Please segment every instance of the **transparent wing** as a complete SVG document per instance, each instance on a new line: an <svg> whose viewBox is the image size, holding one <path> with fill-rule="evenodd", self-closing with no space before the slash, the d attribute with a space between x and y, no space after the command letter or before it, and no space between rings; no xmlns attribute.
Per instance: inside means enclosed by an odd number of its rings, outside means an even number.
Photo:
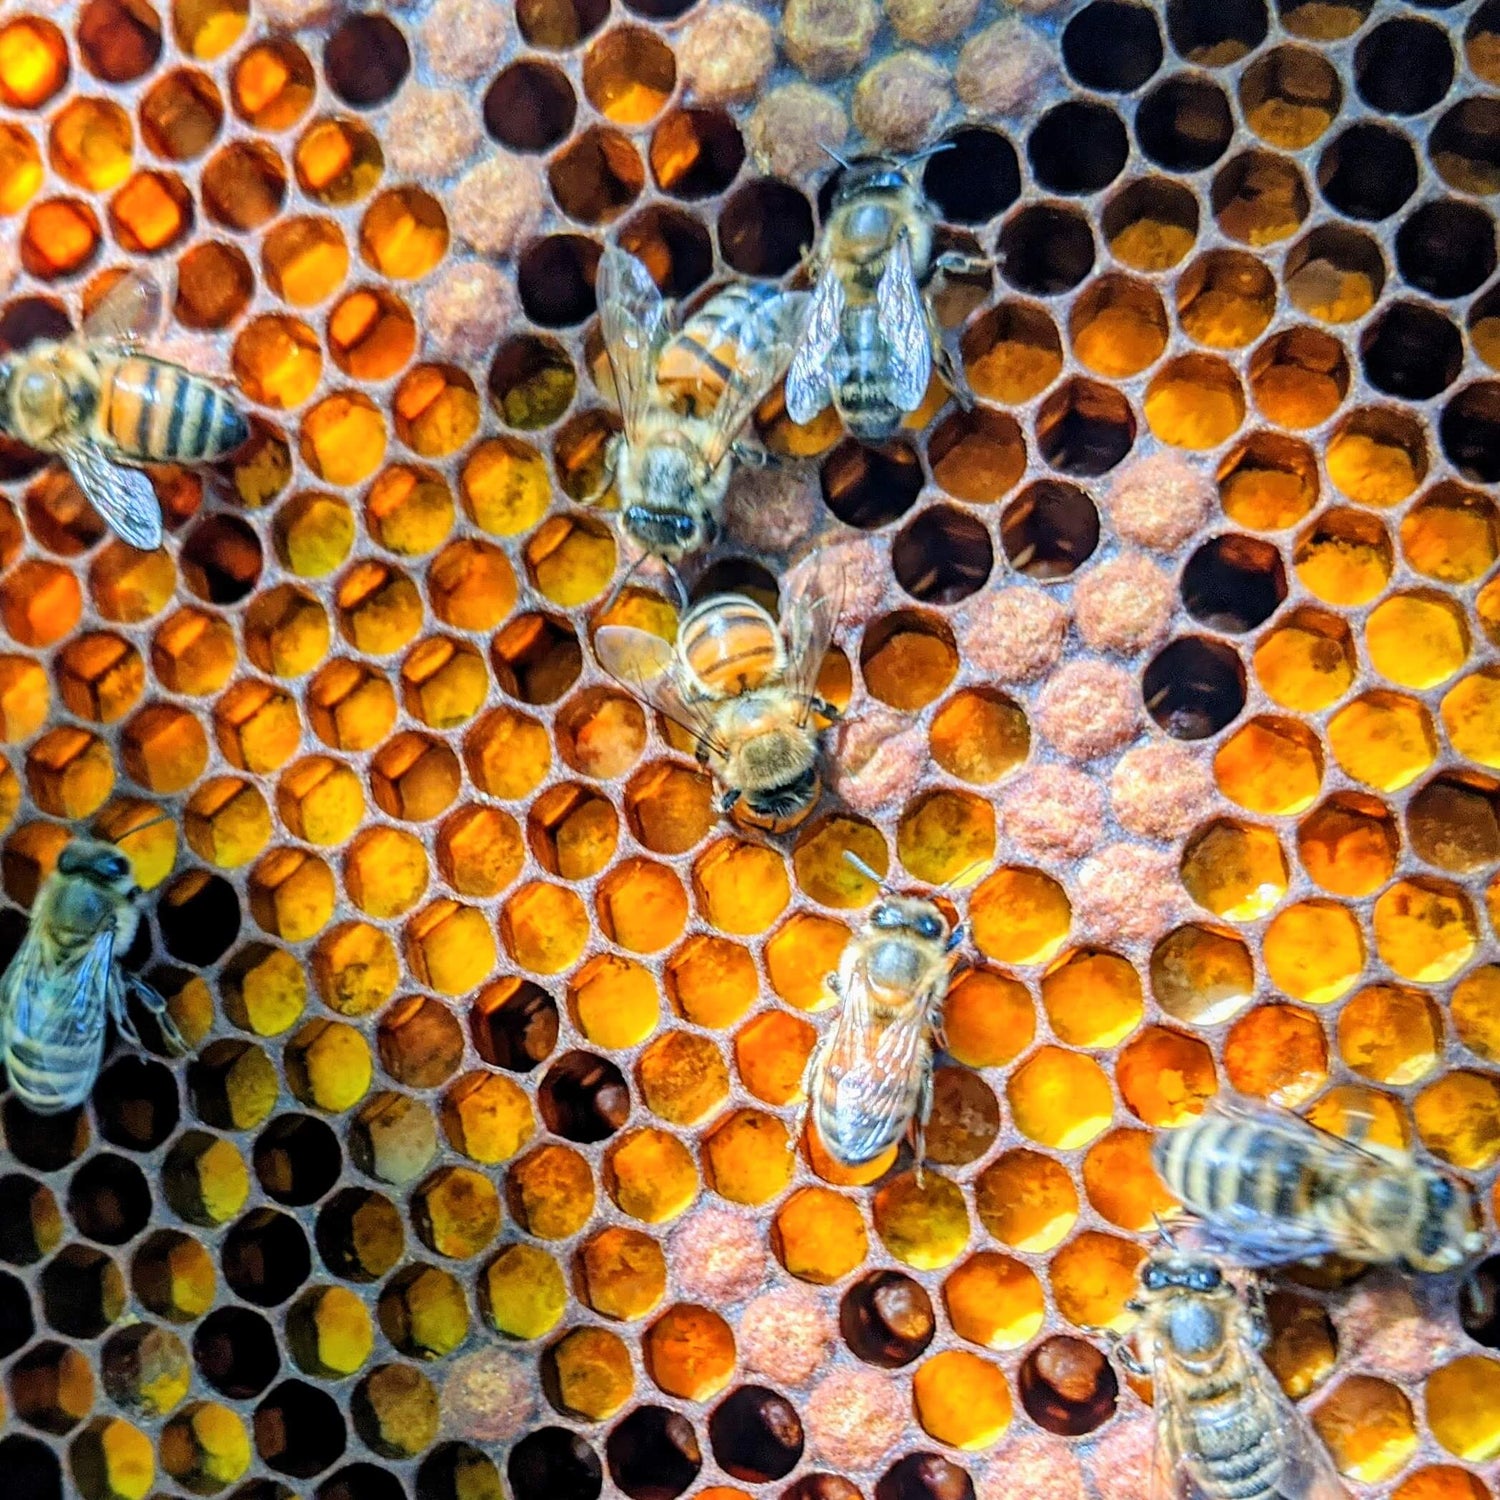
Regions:
<svg viewBox="0 0 1500 1500"><path fill-rule="evenodd" d="M710 748L722 754L726 748L715 734L711 718L697 700L684 695L679 684L675 648L660 637L634 627L606 625L594 632L594 652L601 666L636 698L665 715Z"/></svg>
<svg viewBox="0 0 1500 1500"><path fill-rule="evenodd" d="M644 263L616 245L606 246L599 264L595 286L601 329L628 439L635 439L653 385L656 362L670 334L667 306Z"/></svg>
<svg viewBox="0 0 1500 1500"><path fill-rule="evenodd" d="M40 936L33 926L0 983L0 1003L5 1011L8 1039L24 1036L39 1048L54 1047L74 1048L102 1032L113 965L113 931L105 930L76 958L61 963L49 958Z"/></svg>
<svg viewBox="0 0 1500 1500"><path fill-rule="evenodd" d="M894 1022L884 1024L876 1021L863 965L856 965L846 982L842 1011L829 1044L824 1066L832 1091L833 1111L837 1119L840 1150L851 1161L868 1161L905 1135L914 1113L921 1071L930 1063L925 1009L917 1005Z"/></svg>
<svg viewBox="0 0 1500 1500"><path fill-rule="evenodd" d="M1148 1479L1148 1500L1203 1500L1202 1492L1190 1476L1185 1459L1181 1394L1173 1389L1164 1362L1153 1359L1151 1363L1153 1388L1154 1440Z"/></svg>
<svg viewBox="0 0 1500 1500"><path fill-rule="evenodd" d="M83 321L80 337L88 341L127 344L150 338L161 329L167 300L163 284L153 275L137 269L124 274L105 294Z"/></svg>
<svg viewBox="0 0 1500 1500"><path fill-rule="evenodd" d="M151 551L162 545L163 533L160 504L150 480L142 470L117 463L98 446L86 440L68 445L61 452L61 457L81 491L110 527L131 546L143 551Z"/></svg>
<svg viewBox="0 0 1500 1500"><path fill-rule="evenodd" d="M1268 1409L1267 1421L1271 1431L1277 1434L1283 1466L1278 1492L1288 1500L1348 1500L1348 1494L1330 1454L1308 1419L1288 1398L1273 1375L1258 1357L1252 1357L1254 1367L1262 1382L1262 1393Z"/></svg>
<svg viewBox="0 0 1500 1500"><path fill-rule="evenodd" d="M1321 1225L1285 1220L1274 1220L1235 1205L1216 1215L1212 1222L1189 1218L1172 1221L1172 1232L1181 1244L1201 1253L1223 1258L1247 1269L1258 1269L1314 1259L1334 1253L1352 1253L1359 1248L1338 1239Z"/></svg>
<svg viewBox="0 0 1500 1500"><path fill-rule="evenodd" d="M841 322L846 300L841 280L833 269L826 270L812 293L807 313L805 331L792 357L786 378L785 397L787 414L794 423L803 424L810 422L827 406L831 398L831 358L841 339Z"/></svg>
<svg viewBox="0 0 1500 1500"><path fill-rule="evenodd" d="M746 326L723 389L708 419L708 432L703 445L703 457L710 470L717 469L757 405L786 368L802 335L809 295L801 292L784 292L764 303Z"/></svg>
<svg viewBox="0 0 1500 1500"><path fill-rule="evenodd" d="M908 237L903 232L891 252L877 288L878 323L889 352L893 402L899 410L911 412L921 404L929 384L932 366L932 345L923 296L914 271Z"/></svg>
<svg viewBox="0 0 1500 1500"><path fill-rule="evenodd" d="M1276 1131L1285 1136L1303 1139L1314 1138L1327 1151L1348 1160L1352 1158L1385 1164L1397 1159L1404 1164L1409 1158L1409 1153L1399 1152L1387 1147L1373 1147L1335 1134L1288 1109L1268 1101L1224 1090L1214 1097L1209 1106L1215 1113L1234 1121ZM1364 1116L1367 1125L1370 1117Z"/></svg>
<svg viewBox="0 0 1500 1500"><path fill-rule="evenodd" d="M788 686L804 698L803 722L811 715L817 680L841 615L845 588L845 570L817 553L790 572L782 615L782 629L787 648Z"/></svg>

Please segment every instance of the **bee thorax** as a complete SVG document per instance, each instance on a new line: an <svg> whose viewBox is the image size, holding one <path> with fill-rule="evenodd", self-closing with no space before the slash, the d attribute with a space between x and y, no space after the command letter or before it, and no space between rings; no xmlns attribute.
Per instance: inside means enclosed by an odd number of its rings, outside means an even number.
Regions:
<svg viewBox="0 0 1500 1500"><path fill-rule="evenodd" d="M1184 1358L1199 1359L1212 1353L1225 1342L1226 1333L1220 1309L1197 1296L1175 1301L1168 1312L1165 1322L1165 1332L1174 1352Z"/></svg>
<svg viewBox="0 0 1500 1500"><path fill-rule="evenodd" d="M886 940L876 944L868 951L867 972L872 985L880 989L908 992L917 986L926 967L924 955L910 941Z"/></svg>

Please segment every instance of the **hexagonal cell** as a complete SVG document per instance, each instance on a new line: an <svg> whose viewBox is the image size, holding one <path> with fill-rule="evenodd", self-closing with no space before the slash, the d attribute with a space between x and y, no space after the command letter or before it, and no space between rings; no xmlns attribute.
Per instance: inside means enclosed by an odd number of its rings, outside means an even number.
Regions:
<svg viewBox="0 0 1500 1500"><path fill-rule="evenodd" d="M1125 1105L1146 1124L1160 1129L1178 1125L1199 1113L1218 1088L1213 1053L1200 1039L1165 1027L1146 1028L1120 1052L1116 1065L1116 1080Z"/></svg>
<svg viewBox="0 0 1500 1500"><path fill-rule="evenodd" d="M1008 867L995 871L976 887L970 899L970 917L975 945L987 956L1001 963L1032 964L1050 961L1067 938L1073 911L1062 885L1038 870Z"/></svg>
<svg viewBox="0 0 1500 1500"><path fill-rule="evenodd" d="M1294 999L1325 1005L1347 993L1362 971L1366 956L1365 943L1357 918L1345 906L1323 899L1310 899L1286 906L1274 917L1264 932L1263 953L1268 973L1276 987Z"/></svg>
<svg viewBox="0 0 1500 1500"><path fill-rule="evenodd" d="M1118 1396L1118 1381L1110 1362L1091 1344L1069 1335L1055 1335L1035 1347L1021 1364L1017 1390L1026 1413L1043 1429L1061 1436L1079 1436L1095 1430L1114 1414Z"/></svg>
<svg viewBox="0 0 1500 1500"><path fill-rule="evenodd" d="M756 1206L770 1201L784 1189L791 1178L795 1160L786 1128L779 1119L754 1109L740 1109L729 1114L703 1138L702 1146L705 1180L719 1195L731 1201Z"/></svg>
<svg viewBox="0 0 1500 1500"><path fill-rule="evenodd" d="M683 1212L697 1196L699 1179L693 1156L675 1136L656 1128L644 1128L620 1138L612 1144L605 1159L603 1175L606 1189L614 1203L624 1212L647 1223L666 1222Z"/></svg>
<svg viewBox="0 0 1500 1500"><path fill-rule="evenodd" d="M369 1357L374 1344L374 1328L365 1305L356 1294L343 1287L312 1288L296 1300L287 1312L287 1342L294 1360L305 1373L327 1379L340 1379L359 1369Z"/></svg>
<svg viewBox="0 0 1500 1500"><path fill-rule="evenodd" d="M1222 1057L1226 1075L1237 1091L1290 1107L1306 1102L1326 1083L1328 1075L1328 1043L1320 1020L1310 1012L1297 1006L1276 1004L1259 1006L1236 1021L1225 1040Z"/></svg>
<svg viewBox="0 0 1500 1500"><path fill-rule="evenodd" d="M777 852L757 842L731 837L716 841L694 861L693 890L699 909L717 931L737 935L752 935L765 931L780 915L791 898L784 860ZM810 854L802 867L805 871L813 861Z"/></svg>
<svg viewBox="0 0 1500 1500"><path fill-rule="evenodd" d="M470 1012L470 1031L479 1054L487 1064L525 1073L546 1059L555 1047L558 1034L558 1011L555 1002L536 985L526 980L502 979L480 991Z"/></svg>
<svg viewBox="0 0 1500 1500"><path fill-rule="evenodd" d="M61 1435L70 1432L91 1410L94 1400L94 1379L87 1359L83 1352L49 1340L36 1345L12 1365L8 1377L9 1397L16 1414L22 1421L41 1431Z"/></svg>
<svg viewBox="0 0 1500 1500"><path fill-rule="evenodd" d="M1149 1132L1120 1127L1097 1140L1087 1151L1083 1165L1083 1181L1091 1205L1110 1222L1135 1233L1145 1233L1176 1206L1175 1199L1165 1190L1151 1162L1152 1137Z"/></svg>
<svg viewBox="0 0 1500 1500"><path fill-rule="evenodd" d="M1336 606L1357 606L1368 602L1384 591L1394 567L1394 554L1388 533L1378 518L1366 512L1333 508L1325 511L1298 536L1293 556L1295 570L1300 580L1317 598Z"/></svg>
<svg viewBox="0 0 1500 1500"><path fill-rule="evenodd" d="M1196 740L1215 735L1240 715L1246 700L1246 673L1238 654L1226 643L1197 636L1186 636L1170 642L1149 662L1141 682L1148 714L1165 732L1177 739Z"/></svg>
<svg viewBox="0 0 1500 1500"><path fill-rule="evenodd" d="M862 1264L868 1251L868 1238L863 1220L854 1201L823 1186L802 1187L779 1206L771 1226L770 1241L775 1255L792 1275L814 1284L827 1285L838 1281Z"/></svg>
<svg viewBox="0 0 1500 1500"><path fill-rule="evenodd" d="M507 1173L507 1205L522 1228L541 1239L565 1239L578 1232L592 1215L596 1196L592 1174L585 1158L571 1148L547 1144L512 1166Z"/></svg>
<svg viewBox="0 0 1500 1500"><path fill-rule="evenodd" d="M1467 758L1492 769L1500 769L1500 735L1496 729L1496 714L1500 701L1500 672L1485 667L1460 681L1443 699L1440 709L1444 727L1455 750Z"/></svg>
<svg viewBox="0 0 1500 1500"><path fill-rule="evenodd" d="M1142 1016L1142 991L1139 977L1130 962L1116 954L1094 949L1075 949L1063 955L1048 968L1041 981L1041 996L1054 1035L1066 1045L1095 1048L1113 1047L1133 1030Z"/></svg>
<svg viewBox="0 0 1500 1500"><path fill-rule="evenodd" d="M1411 1459L1418 1445L1414 1414L1408 1397L1394 1384L1370 1376L1352 1375L1340 1382L1312 1413L1312 1424L1328 1448L1340 1472L1366 1482L1378 1482L1398 1472Z"/></svg>
<svg viewBox="0 0 1500 1500"><path fill-rule="evenodd" d="M585 948L590 932L589 912L575 891L537 881L519 888L503 905L500 923L501 936L511 958L524 969L542 975L561 972L571 967Z"/></svg>
<svg viewBox="0 0 1500 1500"><path fill-rule="evenodd" d="M465 1167L443 1167L422 1182L414 1192L411 1208L414 1228L422 1241L438 1254L455 1259L469 1258L487 1245L498 1230L501 1214L498 1193L488 1178L480 1173Z"/></svg>
<svg viewBox="0 0 1500 1500"><path fill-rule="evenodd" d="M213 1304L217 1293L217 1279L213 1261L208 1252L196 1239L175 1230L159 1230L147 1238L136 1251L131 1268L131 1286L136 1296L150 1312L171 1322L186 1323L202 1317Z"/></svg>
<svg viewBox="0 0 1500 1500"><path fill-rule="evenodd" d="M1298 712L1317 712L1337 702L1353 683L1356 665L1353 641L1347 624L1341 617L1310 606L1292 611L1279 626L1268 633L1257 646L1254 656L1255 674L1268 696L1281 707Z"/></svg>
<svg viewBox="0 0 1500 1500"><path fill-rule="evenodd" d="M320 1256L330 1271L341 1279L362 1283L378 1281L400 1261L404 1247L404 1232L400 1213L390 1199L369 1190L346 1188L335 1194L321 1209L316 1223L316 1240Z"/></svg>
<svg viewBox="0 0 1500 1500"><path fill-rule="evenodd" d="M589 1421L603 1421L617 1414L630 1400L634 1392L634 1375L627 1346L616 1334L600 1327L575 1327L547 1351L543 1363L543 1383L553 1404L562 1412Z"/></svg>
<svg viewBox="0 0 1500 1500"><path fill-rule="evenodd" d="M1454 873L1474 872L1500 860L1500 788L1491 778L1455 773L1430 780L1409 802L1406 813L1408 834L1414 851L1427 862Z"/></svg>
<svg viewBox="0 0 1500 1500"><path fill-rule="evenodd" d="M468 1314L463 1285L456 1277L437 1267L419 1264L406 1267L383 1287L378 1306L380 1326L395 1347L403 1353L421 1359L440 1359L462 1345L468 1330Z"/></svg>
<svg viewBox="0 0 1500 1500"><path fill-rule="evenodd" d="M1285 896L1290 875L1284 852L1273 829L1229 819L1217 819L1203 826L1190 838L1183 851L1181 867L1182 884L1197 903L1216 916L1236 921L1253 921L1267 914Z"/></svg>
<svg viewBox="0 0 1500 1500"><path fill-rule="evenodd" d="M1469 651L1469 636L1462 609L1437 594L1423 593L1397 594L1379 603L1365 624L1365 640L1372 664L1385 678L1399 685L1419 689L1436 686L1462 667Z"/></svg>
<svg viewBox="0 0 1500 1500"><path fill-rule="evenodd" d="M1222 743L1214 759L1215 778L1223 793L1246 810L1274 816L1298 813L1310 806L1320 789L1323 773L1323 749L1315 732L1296 720L1261 715L1248 722Z"/></svg>
<svg viewBox="0 0 1500 1500"><path fill-rule="evenodd" d="M708 1401L728 1384L735 1367L735 1341L729 1324L717 1313L705 1307L682 1304L670 1308L646 1333L641 1350L650 1378L669 1395L695 1402Z"/></svg>
<svg viewBox="0 0 1500 1500"><path fill-rule="evenodd" d="M1139 1246L1115 1236L1090 1230L1073 1238L1054 1255L1050 1267L1050 1279L1059 1311L1072 1323L1087 1330L1108 1328L1124 1333L1136 1316L1125 1307L1136 1291L1137 1272L1146 1252Z"/></svg>

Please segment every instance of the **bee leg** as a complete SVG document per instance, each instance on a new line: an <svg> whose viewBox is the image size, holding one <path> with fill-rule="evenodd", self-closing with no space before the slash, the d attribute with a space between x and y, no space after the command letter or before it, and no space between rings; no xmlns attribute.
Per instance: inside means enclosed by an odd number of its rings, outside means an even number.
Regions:
<svg viewBox="0 0 1500 1500"><path fill-rule="evenodd" d="M801 1085L803 1097L795 1116L789 1146L791 1153L795 1154L806 1130L811 1107L813 1080L816 1069L825 1050L825 1042L820 1039L811 1050L802 1074Z"/></svg>
<svg viewBox="0 0 1500 1500"><path fill-rule="evenodd" d="M733 455L744 466L754 468L764 468L770 465L772 457L768 450L758 440L741 437L732 446Z"/></svg>
<svg viewBox="0 0 1500 1500"><path fill-rule="evenodd" d="M600 482L593 491L582 497L580 503L589 506L596 506L600 504L614 482L617 469L620 450L623 443L623 436L617 433L610 437L605 447L604 466Z"/></svg>
<svg viewBox="0 0 1500 1500"><path fill-rule="evenodd" d="M929 320L932 339L933 361L940 378L949 389L954 399L966 410L972 410L976 404L976 398L960 360L955 360L942 332L935 323Z"/></svg>
<svg viewBox="0 0 1500 1500"><path fill-rule="evenodd" d="M914 1165L916 1182L919 1191L923 1189L924 1177L926 1130L932 1111L934 1094L932 1069L930 1065L925 1071L919 1090L913 1126Z"/></svg>
<svg viewBox="0 0 1500 1500"><path fill-rule="evenodd" d="M168 1047L177 1055L186 1055L191 1049L168 1011L166 999L151 986L139 978L133 978L130 987L138 996L145 1007L154 1017Z"/></svg>
<svg viewBox="0 0 1500 1500"><path fill-rule="evenodd" d="M814 697L810 704L812 711L820 716L836 722L843 716L837 707L821 697Z"/></svg>
<svg viewBox="0 0 1500 1500"><path fill-rule="evenodd" d="M1265 1348L1269 1342L1271 1330L1264 1300L1264 1293L1260 1282L1257 1278L1251 1282L1246 1293L1247 1319L1250 1342L1255 1349L1260 1350Z"/></svg>
<svg viewBox="0 0 1500 1500"><path fill-rule="evenodd" d="M997 262L991 257L970 255L958 250L948 250L937 256L933 262L934 269L945 275L977 275L992 270Z"/></svg>
<svg viewBox="0 0 1500 1500"><path fill-rule="evenodd" d="M143 1046L137 1030L127 1008L127 987L117 970L109 976L107 998L109 1013L121 1038L139 1048Z"/></svg>

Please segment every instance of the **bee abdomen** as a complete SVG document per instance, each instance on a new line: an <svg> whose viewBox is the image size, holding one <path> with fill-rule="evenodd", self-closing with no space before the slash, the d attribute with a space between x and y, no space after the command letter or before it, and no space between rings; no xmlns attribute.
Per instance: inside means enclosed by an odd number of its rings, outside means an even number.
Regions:
<svg viewBox="0 0 1500 1500"><path fill-rule="evenodd" d="M1162 1140L1157 1151L1157 1166L1170 1189L1193 1209L1212 1216L1239 1206L1282 1221L1304 1213L1317 1187L1307 1148L1294 1138L1272 1131L1210 1115Z"/></svg>
<svg viewBox="0 0 1500 1500"><path fill-rule="evenodd" d="M214 385L173 364L144 355L131 355L105 367L99 417L109 438L122 453L145 461L196 462L214 459L241 445L249 435L246 419L227 396Z"/></svg>
<svg viewBox="0 0 1500 1500"><path fill-rule="evenodd" d="M1282 1466L1276 1435L1266 1427L1265 1413L1243 1387L1237 1387L1211 1404L1197 1406L1193 1428L1192 1452L1203 1470L1206 1490L1217 1500L1268 1500L1276 1494Z"/></svg>
<svg viewBox="0 0 1500 1500"><path fill-rule="evenodd" d="M6 1064L12 1090L28 1108L37 1113L54 1113L77 1106L87 1099L98 1071L103 1049L104 1036L102 1029L96 1038L73 1044L42 1043L20 1034L11 1038Z"/></svg>
<svg viewBox="0 0 1500 1500"><path fill-rule="evenodd" d="M732 596L717 596L694 607L681 622L679 640L684 663L709 692L731 696L763 683L780 670L782 651L774 623L762 608L749 599Z"/></svg>

